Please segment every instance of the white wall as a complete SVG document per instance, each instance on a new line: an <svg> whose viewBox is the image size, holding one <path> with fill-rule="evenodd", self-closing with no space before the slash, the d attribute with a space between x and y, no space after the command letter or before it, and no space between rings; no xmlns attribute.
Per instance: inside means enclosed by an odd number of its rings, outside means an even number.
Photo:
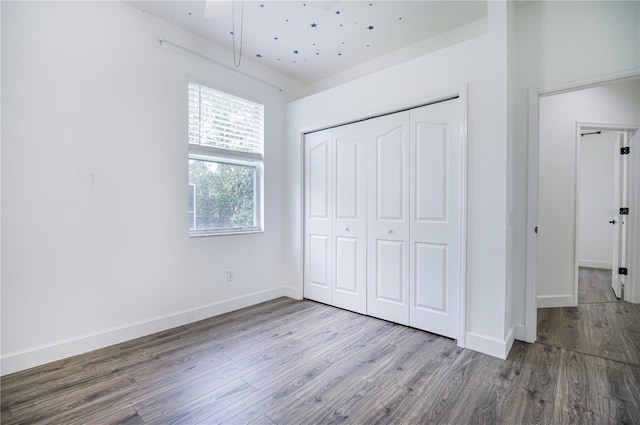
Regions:
<svg viewBox="0 0 640 425"><path fill-rule="evenodd" d="M165 37L193 49L207 47L205 41L120 2L2 2L2 370L3 374L287 294L282 254L287 230L284 206L284 100L278 91L243 76L157 42L157 37ZM265 103L265 232L261 234L194 238L187 237L187 83L190 76L210 86ZM225 270L235 270L235 283L225 282Z"/></svg>
<svg viewBox="0 0 640 425"><path fill-rule="evenodd" d="M529 126L528 89L546 89L623 72L640 72L640 2L592 1L540 1L516 8L516 34L517 54L515 112L515 143L511 159L514 163L512 179L513 183L513 263L511 279L515 283L512 301L516 328L524 330L525 318L525 294L527 243L527 208L528 136Z"/></svg>
<svg viewBox="0 0 640 425"><path fill-rule="evenodd" d="M488 6L488 33L473 39L403 63L343 85L288 104L287 109L287 181L288 221L293 225L288 255L292 272L290 279L298 287L298 294L302 297L302 246L301 241L302 171L301 132L330 126L416 104L435 97L444 91L456 90L468 84L468 218L466 343L469 348L504 357L510 346L507 335L512 331L506 328L506 207L507 125L507 45L506 41L507 11L506 3L490 2Z"/></svg>
<svg viewBox="0 0 640 425"><path fill-rule="evenodd" d="M575 269L576 165L576 122L607 124L636 124L640 114L640 79L625 80L599 87L544 97L540 99L539 167L538 242L538 307L566 306L573 304Z"/></svg>
<svg viewBox="0 0 640 425"><path fill-rule="evenodd" d="M613 227L609 222L613 218L614 152L615 141L618 137L618 132L603 132L602 134L586 135L579 140L579 208L578 212L579 218L578 236L579 244L579 265L583 267L591 267L607 269L612 269L613 243Z"/></svg>

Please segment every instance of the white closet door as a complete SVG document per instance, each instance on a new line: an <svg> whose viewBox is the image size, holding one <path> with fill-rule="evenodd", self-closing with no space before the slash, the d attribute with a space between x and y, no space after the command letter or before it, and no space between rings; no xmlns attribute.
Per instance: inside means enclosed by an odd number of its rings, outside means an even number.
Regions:
<svg viewBox="0 0 640 425"><path fill-rule="evenodd" d="M367 312L366 305L366 248L367 233L366 210L366 165L366 144L362 135L362 127L359 123L333 128L334 170L334 185L333 255L334 273L333 280L333 305L363 314Z"/></svg>
<svg viewBox="0 0 640 425"><path fill-rule="evenodd" d="M332 176L333 172L331 160L332 156L331 130L326 130L305 135L304 145L305 155L305 193L304 290L305 298L332 304L332 278L333 272L332 255L332 225L331 221L332 205Z"/></svg>
<svg viewBox="0 0 640 425"><path fill-rule="evenodd" d="M453 100L410 110L411 124L410 150L411 162L411 224L410 247L411 255L410 325L431 332L454 338L458 337L458 322L459 290L461 282L459 262L461 258L461 167L462 149L460 100Z"/></svg>
<svg viewBox="0 0 640 425"><path fill-rule="evenodd" d="M370 150L368 157L368 239L367 314L402 324L409 325L409 112L402 112L370 120L364 122L363 131Z"/></svg>

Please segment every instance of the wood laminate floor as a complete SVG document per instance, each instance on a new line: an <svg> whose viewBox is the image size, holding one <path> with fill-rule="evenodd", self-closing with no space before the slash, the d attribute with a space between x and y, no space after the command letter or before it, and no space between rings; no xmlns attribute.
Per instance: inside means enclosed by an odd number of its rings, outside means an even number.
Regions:
<svg viewBox="0 0 640 425"><path fill-rule="evenodd" d="M543 344L515 343L506 361L457 347L453 340L309 301L280 299L3 377L0 382L2 424L14 424L270 424L557 424L572 423L587 424L640 423L640 367Z"/></svg>
<svg viewBox="0 0 640 425"><path fill-rule="evenodd" d="M578 307L570 307L538 309L538 322L537 341L544 344L576 351L604 358L640 366L640 306L616 299L611 288L611 271L591 268L579 268Z"/></svg>

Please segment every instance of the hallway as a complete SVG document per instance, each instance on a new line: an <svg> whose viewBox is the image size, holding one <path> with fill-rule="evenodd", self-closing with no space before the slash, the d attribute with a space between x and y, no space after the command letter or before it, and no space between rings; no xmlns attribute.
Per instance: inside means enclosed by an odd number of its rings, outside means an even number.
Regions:
<svg viewBox="0 0 640 425"><path fill-rule="evenodd" d="M579 301L577 307L566 307L538 309L537 342L551 346L564 348L591 355L635 365L640 365L640 305L628 303L616 299L611 288L611 271L591 268L579 268Z"/></svg>

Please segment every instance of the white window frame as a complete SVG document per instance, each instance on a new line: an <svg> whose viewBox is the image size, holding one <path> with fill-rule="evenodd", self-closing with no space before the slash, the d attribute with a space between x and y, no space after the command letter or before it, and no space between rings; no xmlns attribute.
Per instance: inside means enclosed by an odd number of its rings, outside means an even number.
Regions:
<svg viewBox="0 0 640 425"><path fill-rule="evenodd" d="M188 143L188 160L204 161L222 164L240 165L250 167L254 167L255 171L254 178L254 226L233 228L225 228L189 229L189 236L194 237L241 234L258 233L264 232L263 196L264 178L264 161L262 153L249 152L220 148L202 144ZM233 98L239 98L233 95L224 93L196 82L190 82L190 84L197 84ZM253 101L246 99L241 99L253 103ZM197 201L194 197L194 208ZM195 225L197 219L193 219ZM264 124L262 130L264 133Z"/></svg>

